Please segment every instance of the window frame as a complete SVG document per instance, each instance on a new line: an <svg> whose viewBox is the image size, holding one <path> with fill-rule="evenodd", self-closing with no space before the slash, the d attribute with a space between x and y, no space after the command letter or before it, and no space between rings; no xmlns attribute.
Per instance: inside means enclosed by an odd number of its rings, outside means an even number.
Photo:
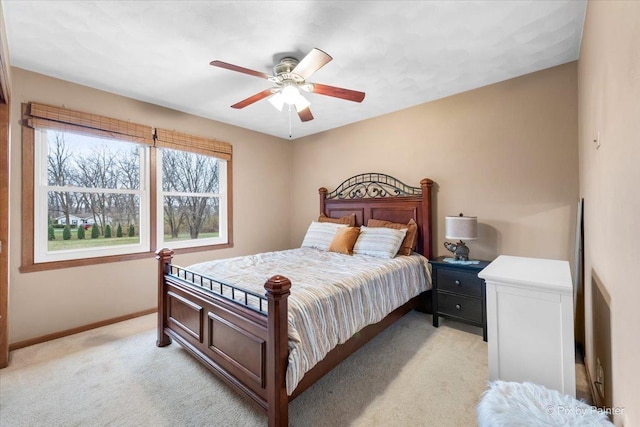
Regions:
<svg viewBox="0 0 640 427"><path fill-rule="evenodd" d="M157 246L158 221L164 222L163 216L158 216L158 203L162 203L158 185L158 166L156 149L158 130L148 127L150 133L142 136L148 144L146 166L149 202L147 212L140 213L147 216L149 246L138 252L48 261L36 261L35 250L35 225L36 205L35 196L36 188L35 175L36 167L35 130L30 121L34 118L31 113L31 105L36 105L64 113L81 115L85 118L89 117L101 123L106 123L105 127L89 127L85 129L98 134L113 134L114 132L110 126L114 123L139 128L132 131L140 138L140 129L144 129L145 125L138 125L115 119L33 103L22 103L22 219L21 264L18 270L22 273L141 259L156 257L156 251L162 249ZM211 155L226 159L226 226L227 242L174 248L174 252L178 254L221 249L233 247L232 185L232 168L231 145L223 142L178 133L171 131L161 131L175 139L171 142L180 150L202 152L204 146L223 147L226 152L204 149ZM82 124L72 124L70 128L82 128ZM66 116L60 119L63 125ZM140 225L144 224L141 216Z"/></svg>
<svg viewBox="0 0 640 427"><path fill-rule="evenodd" d="M146 252L150 252L149 213L150 209L149 184L150 177L149 170L149 162L150 150L148 146L114 139L125 143L138 145L140 151L140 188L136 190L132 189L115 189L68 186L66 191L78 193L138 194L140 206L139 215L139 244L113 245L80 250L72 249L49 252L48 248L37 247L47 241L47 230L41 227L36 227L35 224L47 223L48 215L48 200L47 196L50 191L56 191L56 186L49 185L47 177L48 151L49 146L47 141L38 137L38 129L34 129L34 136L35 140L34 149L35 166L34 171L34 262L39 263L87 258L93 258L107 256ZM87 255L82 257L72 256L81 252ZM78 220L71 220L71 225L78 225ZM41 176L35 176L38 171Z"/></svg>
<svg viewBox="0 0 640 427"><path fill-rule="evenodd" d="M228 215L219 215L219 237L215 238L209 238L182 240L171 242L164 242L164 198L167 193L174 193L189 197L194 197L196 193L166 192L162 189L163 185L162 160L163 155L162 148L155 147L156 161L159 166L157 169L156 182L158 189L156 193L158 199L156 205L156 217L159 218L156 224L157 229L156 236L157 244L165 247L169 245L174 249L179 249L225 245L229 243L228 230ZM197 193L199 197L206 197L199 195L209 194L209 197L217 197L219 201L219 212L225 211L228 214L228 177L227 170L229 161L218 158L220 167L219 172L220 181L218 193ZM198 155L208 155L202 153L190 150L183 150ZM165 147L169 150L174 148Z"/></svg>

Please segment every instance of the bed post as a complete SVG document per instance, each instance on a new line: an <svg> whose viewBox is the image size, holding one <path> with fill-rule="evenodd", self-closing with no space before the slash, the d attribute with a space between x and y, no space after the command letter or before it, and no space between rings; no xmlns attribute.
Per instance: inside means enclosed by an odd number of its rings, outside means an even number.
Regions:
<svg viewBox="0 0 640 427"><path fill-rule="evenodd" d="M320 189L319 187L320 207L320 214L322 215L326 214L325 209L325 201L328 191L325 187L321 187Z"/></svg>
<svg viewBox="0 0 640 427"><path fill-rule="evenodd" d="M433 182L431 179L424 178L420 182L422 190L422 206L424 222L423 223L423 255L429 259L433 258L432 249L432 218L431 201Z"/></svg>
<svg viewBox="0 0 640 427"><path fill-rule="evenodd" d="M285 276L273 276L264 285L268 302L268 333L266 366L268 413L268 427L277 427L288 426L288 398L285 377L288 359L288 307L287 298L290 294L291 282Z"/></svg>
<svg viewBox="0 0 640 427"><path fill-rule="evenodd" d="M156 346L161 347L166 346L171 344L171 338L163 331L167 321L167 309L165 297L166 297L165 286L165 274L168 273L169 265L171 263L174 251L170 249L164 248L156 252L156 258L158 261L158 295L157 332L157 339Z"/></svg>

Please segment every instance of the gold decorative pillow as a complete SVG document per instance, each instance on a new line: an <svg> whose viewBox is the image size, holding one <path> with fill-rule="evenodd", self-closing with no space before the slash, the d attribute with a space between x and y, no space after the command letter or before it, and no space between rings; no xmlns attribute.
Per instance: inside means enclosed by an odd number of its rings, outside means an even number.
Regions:
<svg viewBox="0 0 640 427"><path fill-rule="evenodd" d="M356 223L356 219L355 214L352 214L338 218L336 218L328 217L323 214L321 214L318 219L318 222L329 222L339 224L345 224L350 227L354 227Z"/></svg>
<svg viewBox="0 0 640 427"><path fill-rule="evenodd" d="M412 219L406 224L396 223L389 221L373 219L369 219L367 225L369 227L375 228L376 227L383 227L395 229L407 229L406 235L398 252L399 255L410 255L416 246L417 238L417 223Z"/></svg>
<svg viewBox="0 0 640 427"><path fill-rule="evenodd" d="M328 251L351 255L353 252L353 248L355 244L359 234L360 230L358 227L346 227L338 229L330 245L329 246Z"/></svg>

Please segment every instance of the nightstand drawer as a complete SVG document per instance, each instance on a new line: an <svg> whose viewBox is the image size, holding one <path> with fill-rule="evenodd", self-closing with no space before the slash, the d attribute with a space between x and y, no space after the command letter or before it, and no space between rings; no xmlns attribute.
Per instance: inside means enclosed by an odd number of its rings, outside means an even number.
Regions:
<svg viewBox="0 0 640 427"><path fill-rule="evenodd" d="M437 288L440 290L444 290L460 294L478 297L482 297L482 279L478 278L477 273L470 273L445 269L437 269Z"/></svg>
<svg viewBox="0 0 640 427"><path fill-rule="evenodd" d="M453 316L467 320L471 322L481 323L483 322L482 305L482 301L478 299L438 292L437 298L438 300L438 313L441 314Z"/></svg>

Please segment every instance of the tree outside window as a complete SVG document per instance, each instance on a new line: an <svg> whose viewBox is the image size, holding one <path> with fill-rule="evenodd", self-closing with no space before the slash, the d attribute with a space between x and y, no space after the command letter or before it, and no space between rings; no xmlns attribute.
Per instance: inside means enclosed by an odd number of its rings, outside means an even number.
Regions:
<svg viewBox="0 0 640 427"><path fill-rule="evenodd" d="M148 234L105 239L106 226L113 227L134 225L135 229L140 230L143 205L142 201L148 199L140 178L143 170L147 147L129 142L49 129L36 129L36 138L39 142L36 152L42 156L46 155L46 182L39 182L37 194L45 195L36 206L42 214L41 219L54 228L54 238L46 241L38 241L36 252L38 259L46 260L69 256L68 251L104 252L105 248L126 246L138 251L143 247L148 248ZM62 234L67 223L72 228L92 226L91 239L78 238L78 232L73 232L70 239L63 239ZM118 248L117 253L127 252L126 248ZM46 198L46 211L42 206Z"/></svg>
<svg viewBox="0 0 640 427"><path fill-rule="evenodd" d="M158 154L159 162L162 166L162 216L164 221L159 232L163 242L175 247L198 244L208 244L221 242L226 243L226 226L221 228L221 209L226 212L226 197L220 188L226 188L226 161L198 153L162 148Z"/></svg>

